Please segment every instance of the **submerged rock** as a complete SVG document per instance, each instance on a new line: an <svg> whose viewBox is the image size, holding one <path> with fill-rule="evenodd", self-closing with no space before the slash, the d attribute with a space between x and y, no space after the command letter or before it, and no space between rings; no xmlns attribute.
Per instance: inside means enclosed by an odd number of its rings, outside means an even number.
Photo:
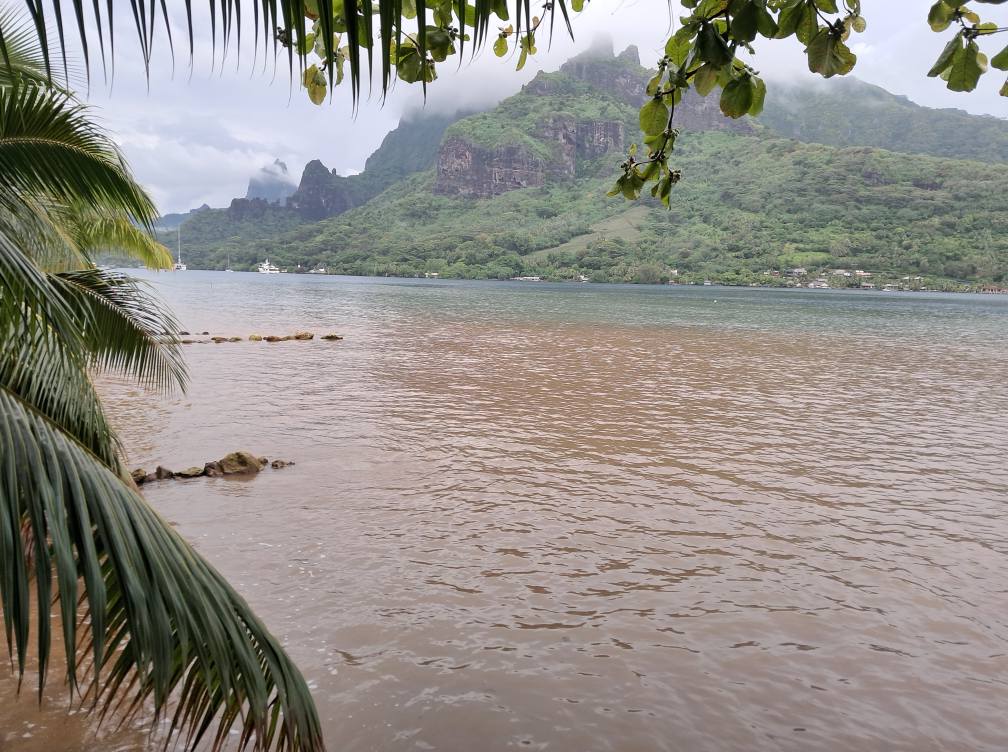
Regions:
<svg viewBox="0 0 1008 752"><path fill-rule="evenodd" d="M181 336L188 336L191 334L187 331L180 331L179 334Z"/></svg>
<svg viewBox="0 0 1008 752"><path fill-rule="evenodd" d="M144 483L147 477L147 473L145 469L141 468L137 468L131 472L131 476L134 482L138 485L140 485Z"/></svg>
<svg viewBox="0 0 1008 752"><path fill-rule="evenodd" d="M193 344L195 340L189 339L182 339L180 344Z"/></svg>
<svg viewBox="0 0 1008 752"><path fill-rule="evenodd" d="M332 333L321 336L321 339L326 340L333 341L342 340L343 336Z"/></svg>
<svg viewBox="0 0 1008 752"><path fill-rule="evenodd" d="M156 480L160 480L169 479L173 478L175 474L170 470L164 467L159 465L156 469L154 475Z"/></svg>
<svg viewBox="0 0 1008 752"><path fill-rule="evenodd" d="M193 466L177 473L176 474L177 477L186 478L193 478L203 476L205 469L198 466Z"/></svg>
<svg viewBox="0 0 1008 752"><path fill-rule="evenodd" d="M293 339L298 340L310 340L314 338L314 334L310 332L302 331L303 332L298 332L293 335Z"/></svg>
<svg viewBox="0 0 1008 752"><path fill-rule="evenodd" d="M218 477L223 475L223 473L219 462L209 462L204 465L204 470L203 474L208 477Z"/></svg>
<svg viewBox="0 0 1008 752"><path fill-rule="evenodd" d="M227 342L239 342L243 339L239 336L235 336L228 338Z"/></svg>
<svg viewBox="0 0 1008 752"><path fill-rule="evenodd" d="M223 475L240 474L251 474L258 473L261 468L260 459L248 451L237 451L228 454L217 462Z"/></svg>
<svg viewBox="0 0 1008 752"><path fill-rule="evenodd" d="M201 333L204 337L205 336L209 335L209 332L207 331L205 331Z"/></svg>
<svg viewBox="0 0 1008 752"><path fill-rule="evenodd" d="M276 342L283 341L284 338L277 336L273 335L269 335L263 338L267 342Z"/></svg>
<svg viewBox="0 0 1008 752"><path fill-rule="evenodd" d="M215 336L210 339L215 343L220 343L227 342L228 338L227 337L219 336Z"/></svg>
<svg viewBox="0 0 1008 752"><path fill-rule="evenodd" d="M277 459L272 461L271 466L274 469L281 469L288 466L292 466L296 464L294 461L288 461Z"/></svg>

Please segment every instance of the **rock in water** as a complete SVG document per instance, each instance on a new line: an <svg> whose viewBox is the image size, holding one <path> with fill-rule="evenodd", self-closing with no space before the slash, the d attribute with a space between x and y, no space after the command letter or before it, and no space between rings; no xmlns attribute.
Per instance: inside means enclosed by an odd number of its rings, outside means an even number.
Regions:
<svg viewBox="0 0 1008 752"><path fill-rule="evenodd" d="M261 468L260 459L248 451L237 451L228 454L217 462L223 475L239 474L251 474L258 473Z"/></svg>
<svg viewBox="0 0 1008 752"><path fill-rule="evenodd" d="M157 480L170 479L174 477L174 473L170 470L164 467L159 465L155 471L155 477Z"/></svg>
<svg viewBox="0 0 1008 752"><path fill-rule="evenodd" d="M248 337L248 341L255 342L262 341L263 337L257 334L253 334Z"/></svg>
<svg viewBox="0 0 1008 752"><path fill-rule="evenodd" d="M220 463L218 462L207 462L204 467L204 475L208 477L218 477L223 475Z"/></svg>
<svg viewBox="0 0 1008 752"><path fill-rule="evenodd" d="M214 336L210 339L215 343L220 343L227 342L228 338L227 337L219 336Z"/></svg>
<svg viewBox="0 0 1008 752"><path fill-rule="evenodd" d="M194 466L185 470L179 471L176 475L177 477L188 478L193 478L203 476L205 469L198 466Z"/></svg>
<svg viewBox="0 0 1008 752"><path fill-rule="evenodd" d="M131 476L133 480L137 485L141 485L145 482L147 475L146 470L142 468L138 468L131 471Z"/></svg>
<svg viewBox="0 0 1008 752"><path fill-rule="evenodd" d="M242 338L238 336L235 336L228 338L227 342L238 342L242 341Z"/></svg>
<svg viewBox="0 0 1008 752"><path fill-rule="evenodd" d="M310 332L301 331L303 332L298 332L293 335L293 339L298 340L310 340L314 338L314 334Z"/></svg>
<svg viewBox="0 0 1008 752"><path fill-rule="evenodd" d="M333 341L342 340L343 336L332 333L321 336L321 339L326 340Z"/></svg>
<svg viewBox="0 0 1008 752"><path fill-rule="evenodd" d="M283 338L278 336L273 335L269 335L264 338L264 340L271 343L276 342L283 341Z"/></svg>

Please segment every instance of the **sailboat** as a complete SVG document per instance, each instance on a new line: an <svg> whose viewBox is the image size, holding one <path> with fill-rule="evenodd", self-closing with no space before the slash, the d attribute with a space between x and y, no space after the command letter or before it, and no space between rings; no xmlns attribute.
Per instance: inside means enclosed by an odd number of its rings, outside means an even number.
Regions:
<svg viewBox="0 0 1008 752"><path fill-rule="evenodd" d="M180 228L181 227L177 228L178 246L178 252L177 260L173 266L173 271L187 271L187 266L182 262L181 255L181 247Z"/></svg>
<svg viewBox="0 0 1008 752"><path fill-rule="evenodd" d="M226 265L225 272L233 272L234 270L230 268L230 257L228 253L227 257L227 261Z"/></svg>

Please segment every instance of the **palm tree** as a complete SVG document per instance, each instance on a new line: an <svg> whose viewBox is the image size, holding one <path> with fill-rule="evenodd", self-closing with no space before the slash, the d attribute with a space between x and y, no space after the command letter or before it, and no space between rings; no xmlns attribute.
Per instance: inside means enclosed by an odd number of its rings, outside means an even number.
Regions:
<svg viewBox="0 0 1008 752"><path fill-rule="evenodd" d="M259 749L322 750L321 730L308 688L299 672L242 598L141 498L123 463L119 445L90 378L94 372L117 372L157 390L184 389L187 379L176 335L179 327L172 315L133 278L95 268L95 254L109 248L160 269L171 263L169 252L150 238L156 208L131 175L116 147L88 118L88 112L63 86L51 84L32 31L18 25L10 12L0 12L4 54L0 64L0 338L0 603L8 647L22 679L34 645L41 694L49 671L54 640L61 642L70 692L102 719L113 715L125 721L151 708L155 720L170 719L169 734L192 748L203 740L220 749L234 726L240 728L240 745Z"/></svg>

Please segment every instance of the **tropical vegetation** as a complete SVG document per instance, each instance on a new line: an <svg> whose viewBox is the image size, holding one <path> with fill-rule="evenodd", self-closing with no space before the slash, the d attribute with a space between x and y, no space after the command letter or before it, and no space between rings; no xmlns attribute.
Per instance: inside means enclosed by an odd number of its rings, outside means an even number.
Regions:
<svg viewBox="0 0 1008 752"><path fill-rule="evenodd" d="M39 698L51 673L61 672L73 699L102 718L167 720L167 740L221 747L236 726L242 746L313 751L323 747L318 721L305 680L243 599L142 499L123 463L122 447L109 423L93 377L119 374L155 391L186 388L186 375L174 318L139 281L96 267L96 255L113 250L154 268L170 267L171 257L150 235L157 211L108 136L92 123L88 110L48 72L35 44L35 30L22 27L11 12L1 11L0 28L4 46L0 70L0 358L0 600L6 637L20 685L30 664L37 667Z"/></svg>

